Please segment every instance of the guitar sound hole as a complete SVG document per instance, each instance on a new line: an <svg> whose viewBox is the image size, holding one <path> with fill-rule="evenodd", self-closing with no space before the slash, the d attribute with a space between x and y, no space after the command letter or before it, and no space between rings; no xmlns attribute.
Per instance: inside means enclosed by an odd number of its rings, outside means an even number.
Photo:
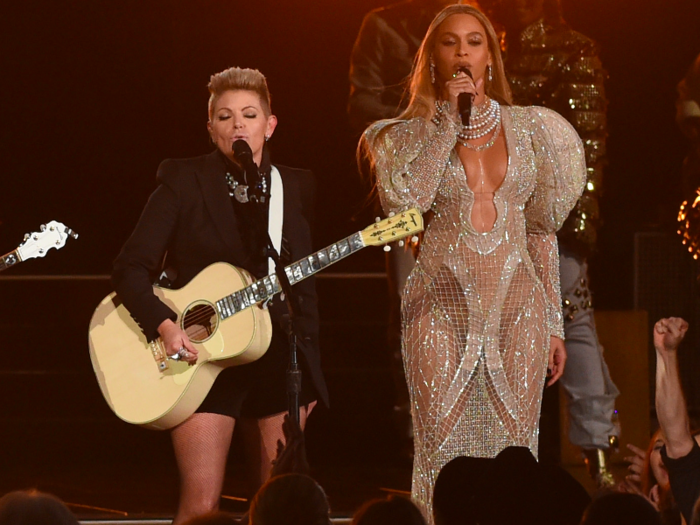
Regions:
<svg viewBox="0 0 700 525"><path fill-rule="evenodd" d="M197 343L203 342L210 338L217 328L218 324L218 317L216 311L212 305L208 304L196 304L185 312L183 320L183 328L192 342Z"/></svg>

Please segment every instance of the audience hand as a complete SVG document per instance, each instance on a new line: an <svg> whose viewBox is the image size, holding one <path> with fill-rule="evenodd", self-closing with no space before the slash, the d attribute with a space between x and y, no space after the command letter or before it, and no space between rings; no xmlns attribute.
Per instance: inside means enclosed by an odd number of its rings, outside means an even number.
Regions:
<svg viewBox="0 0 700 525"><path fill-rule="evenodd" d="M286 444L279 439L277 445L277 456L273 463L271 477L292 473L307 474L311 471L306 457L304 433L299 423L294 421L286 415L282 427L285 438Z"/></svg>
<svg viewBox="0 0 700 525"><path fill-rule="evenodd" d="M655 325L653 333L654 345L657 352L664 354L676 351L686 334L688 327L688 323L681 318L672 317L659 320Z"/></svg>
<svg viewBox="0 0 700 525"><path fill-rule="evenodd" d="M628 467L628 473L622 483L621 490L625 492L646 496L642 491L642 474L644 469L645 455L646 457L645 451L631 444L627 444L627 448L634 454L623 459L630 464Z"/></svg>

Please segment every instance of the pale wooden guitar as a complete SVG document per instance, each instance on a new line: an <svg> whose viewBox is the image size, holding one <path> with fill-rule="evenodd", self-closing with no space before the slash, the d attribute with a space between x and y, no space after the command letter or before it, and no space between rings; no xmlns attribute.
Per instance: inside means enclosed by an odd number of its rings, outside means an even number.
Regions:
<svg viewBox="0 0 700 525"><path fill-rule="evenodd" d="M78 238L77 234L60 222L53 221L41 226L40 231L25 235L24 240L16 249L0 257L0 272L23 261L32 258L44 257L51 248L59 249L64 246L68 237Z"/></svg>
<svg viewBox="0 0 700 525"><path fill-rule="evenodd" d="M214 263L203 270L183 288L174 290L154 286L154 293L178 315L177 321L186 332L199 353L198 361L194 367L180 361L169 360L160 338L149 343L137 324L115 294L110 294L98 306L90 322L89 341L92 364L102 392L111 409L124 421L154 429L172 428L187 419L202 403L218 374L226 367L252 362L264 354L270 343L272 332L269 312L262 305L281 289L274 274L254 282L249 273L226 263ZM330 265L367 246L381 245L411 236L423 230L422 216L418 210L412 209L379 222L285 268L290 283L294 284Z"/></svg>

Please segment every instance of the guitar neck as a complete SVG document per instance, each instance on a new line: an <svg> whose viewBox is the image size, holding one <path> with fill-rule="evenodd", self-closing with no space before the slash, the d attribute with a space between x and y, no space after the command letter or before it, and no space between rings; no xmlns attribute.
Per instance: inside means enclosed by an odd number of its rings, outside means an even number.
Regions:
<svg viewBox="0 0 700 525"><path fill-rule="evenodd" d="M0 272L16 264L22 260L17 250L15 250L1 257L0 258Z"/></svg>
<svg viewBox="0 0 700 525"><path fill-rule="evenodd" d="M365 247L360 231L311 255L284 268L288 281L293 285L329 266L362 249ZM245 288L216 301L217 309L221 319L225 319L255 304L266 301L281 291L281 287L275 274L264 277Z"/></svg>

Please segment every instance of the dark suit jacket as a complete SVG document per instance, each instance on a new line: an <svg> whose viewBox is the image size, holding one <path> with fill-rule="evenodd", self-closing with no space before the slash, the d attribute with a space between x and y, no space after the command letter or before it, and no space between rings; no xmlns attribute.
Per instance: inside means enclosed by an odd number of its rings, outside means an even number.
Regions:
<svg viewBox="0 0 700 525"><path fill-rule="evenodd" d="M150 341L158 337L157 327L166 319L176 320L176 314L152 293L152 287L162 267L167 252L167 264L177 272L172 287L182 287L207 266L215 262L226 262L252 272L251 255L243 244L225 180L226 164L220 153L216 151L208 155L189 159L169 159L162 162L158 170L157 178L160 184L151 196L134 231L114 263L112 282L122 302L140 326ZM283 181L284 191L283 236L293 262L312 253L310 226L314 197L314 179L310 171L277 166ZM328 403L327 389L321 372L318 339L319 319L314 277L310 277L293 287L299 299L307 340L302 350L316 389L323 402ZM277 324L286 310L277 296L270 311L273 324Z"/></svg>

